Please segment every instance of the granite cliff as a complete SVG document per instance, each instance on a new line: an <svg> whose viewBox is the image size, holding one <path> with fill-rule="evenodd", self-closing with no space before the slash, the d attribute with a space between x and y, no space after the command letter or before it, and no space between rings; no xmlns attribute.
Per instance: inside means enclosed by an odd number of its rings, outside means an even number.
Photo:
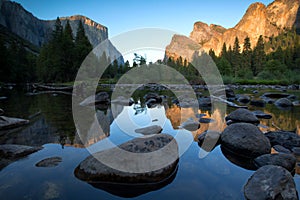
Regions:
<svg viewBox="0 0 300 200"><path fill-rule="evenodd" d="M14 34L38 47L40 47L44 44L48 42L51 37L52 31L54 28L55 19L53 20L41 20L34 16L29 12L23 8L20 4L6 0L0 0L0 25L6 28L6 30ZM84 26L86 35L91 43L94 47L101 43L101 42L108 39L108 28L84 16L78 15L67 17L61 17L60 19L63 26L65 26L68 19L73 30L73 34L75 37L78 26L78 22L81 20ZM118 61L124 63L123 59L120 54L114 46L110 43L107 55L113 58L119 58Z"/></svg>
<svg viewBox="0 0 300 200"><path fill-rule="evenodd" d="M276 0L267 6L261 3L255 3L249 6L249 7L244 15L237 25L232 28L226 29L221 26L215 25L211 25L201 22L196 22L189 38L200 45L198 50L202 49L207 52L212 48L218 56L221 51L224 42L226 43L228 49L229 45L233 46L235 38L238 37L242 50L244 38L248 36L251 39L252 49L255 45L260 35L262 35L266 41L272 36L276 36L286 30L295 27L298 31L300 28L300 13L299 8L300 4L300 0ZM179 54L176 49L173 48L174 44L172 44L173 40L166 48L166 57L171 57L176 58L180 56L186 58L190 61L190 53L193 49L188 48L180 51L185 52L190 52L187 54ZM185 43L187 39L180 41L176 40L176 43ZM181 44L181 46L186 46L188 45Z"/></svg>

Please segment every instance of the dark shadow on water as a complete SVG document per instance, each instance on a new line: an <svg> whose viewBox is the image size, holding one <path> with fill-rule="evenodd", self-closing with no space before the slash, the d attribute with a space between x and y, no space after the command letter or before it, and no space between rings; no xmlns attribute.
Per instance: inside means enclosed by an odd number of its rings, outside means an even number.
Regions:
<svg viewBox="0 0 300 200"><path fill-rule="evenodd" d="M236 154L232 152L226 148L222 145L221 146L221 150L224 156L232 163L238 166L248 170L256 170L257 168L254 163L254 160L252 159L243 157Z"/></svg>
<svg viewBox="0 0 300 200"><path fill-rule="evenodd" d="M123 183L103 182L99 182L89 183L89 184L98 189L104 190L105 191L109 193L120 197L129 198L137 197L144 194L154 191L158 190L172 183L175 178L177 174L178 169L178 165L170 176L158 182L153 183L149 183L129 184Z"/></svg>

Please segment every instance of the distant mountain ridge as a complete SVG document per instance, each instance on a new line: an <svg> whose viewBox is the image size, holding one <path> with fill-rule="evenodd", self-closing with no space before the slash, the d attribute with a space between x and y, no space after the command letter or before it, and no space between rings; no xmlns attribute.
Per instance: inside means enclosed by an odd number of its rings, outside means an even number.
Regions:
<svg viewBox="0 0 300 200"><path fill-rule="evenodd" d="M251 4L242 18L237 25L232 28L226 29L221 26L212 24L212 26L202 22L195 22L193 30L188 38L189 38L201 46L198 50L202 49L207 52L212 48L218 56L221 51L223 44L226 43L227 47L233 46L235 38L238 37L242 50L244 39L248 36L251 41L252 48L255 46L260 35L262 35L266 41L269 37L276 36L288 29L292 29L294 26L299 32L300 28L300 12L299 8L300 4L300 0L276 0L267 6L261 3L257 3ZM170 45L166 46L166 58L171 57L176 60L180 56L190 61L192 60L191 53L192 49L184 49L189 54L180 54L175 51L177 50L172 48L175 46L188 46L183 44L187 39L180 40L178 35L174 35L178 39L173 39ZM177 45L173 44L172 43L176 41Z"/></svg>
<svg viewBox="0 0 300 200"><path fill-rule="evenodd" d="M31 13L26 10L18 3L7 0L0 0L0 25L4 26L7 30L29 42L38 47L40 47L48 42L51 37L52 32L54 28L55 20L41 20L36 17ZM108 28L92 20L87 17L80 15L76 15L68 17L60 17L61 22L64 27L69 19L69 21L75 38L79 20L81 20L84 26L85 32L91 44L95 47L102 42L108 38ZM111 59L118 58L119 63L123 64L124 62L123 58L114 46L110 43L109 47L107 50L107 54Z"/></svg>

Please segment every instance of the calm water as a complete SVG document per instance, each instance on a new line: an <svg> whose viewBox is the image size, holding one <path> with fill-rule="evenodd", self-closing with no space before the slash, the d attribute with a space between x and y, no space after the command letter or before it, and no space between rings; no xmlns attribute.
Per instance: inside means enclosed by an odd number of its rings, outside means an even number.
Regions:
<svg viewBox="0 0 300 200"><path fill-rule="evenodd" d="M23 90L0 90L0 96L7 96L8 100L0 100L0 108L5 109L5 116L27 118L38 112L42 114L32 118L29 125L13 131L0 132L0 144L17 144L37 146L42 145L44 149L9 165L0 171L0 199L7 199L124 199L117 191L108 191L104 188L100 189L78 179L74 175L74 168L92 152L99 150L109 140L117 145L131 139L134 135L125 134L123 130L132 128L120 125L127 119L122 115L128 112L135 123L141 126L149 124L159 124L163 126L163 132L176 136L179 121L178 117L182 109L169 102L164 105L149 109L145 109L139 104L121 108L117 120L113 120L110 113L111 108L99 110L98 114L109 121L110 127L103 129L103 134L96 137L87 135L87 140L81 141L75 131L71 107L71 96L60 94L56 95L50 94L44 94L33 96L27 96ZM199 154L200 148L194 139L206 129L207 125L201 123L201 129L195 132L182 131L183 138L193 142L180 158L178 168L169 180L153 189L148 190L133 199L243 199L243 187L254 171L248 170L234 164L224 156L219 146L214 149L207 157L200 159ZM272 105L268 105L264 108L249 107L253 110L262 110L273 115L272 119L260 122L272 129L272 122L284 130L297 130L299 135L300 121L300 107L295 107L290 110L280 110ZM39 168L34 165L39 161L52 156L62 156L62 161L56 168ZM210 110L194 110L187 108L182 108L185 113L205 113L210 117ZM298 191L300 191L300 176L296 173L295 180ZM218 123L223 119L215 119ZM228 108L228 113L234 109ZM142 93L135 97L141 96L146 93ZM243 91L243 93L250 93L250 91ZM299 93L294 93L299 97ZM155 121L151 117L155 116ZM88 146L87 150L84 146Z"/></svg>

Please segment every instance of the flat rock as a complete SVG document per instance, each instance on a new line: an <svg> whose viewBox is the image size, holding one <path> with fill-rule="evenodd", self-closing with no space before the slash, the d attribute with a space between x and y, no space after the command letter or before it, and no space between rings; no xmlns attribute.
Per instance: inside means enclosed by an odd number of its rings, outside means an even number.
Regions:
<svg viewBox="0 0 300 200"><path fill-rule="evenodd" d="M282 108L288 107L292 107L293 105L293 104L289 99L285 98L280 98L282 99L277 99L279 100L275 101L275 105L278 107L284 107Z"/></svg>
<svg viewBox="0 0 300 200"><path fill-rule="evenodd" d="M296 133L285 131L276 131L274 132L269 132L265 133L265 135L269 140L272 146L279 145L280 145L292 151L293 147L300 147L300 138Z"/></svg>
<svg viewBox="0 0 300 200"><path fill-rule="evenodd" d="M100 93L88 97L79 104L82 106L90 106L100 104L104 104L109 102L110 101L109 98L109 94L106 92L100 92Z"/></svg>
<svg viewBox="0 0 300 200"><path fill-rule="evenodd" d="M188 119L187 121L183 122L181 126L179 127L185 129L189 131L195 131L199 129L200 127L200 123L196 121L195 121L192 119Z"/></svg>
<svg viewBox="0 0 300 200"><path fill-rule="evenodd" d="M296 163L296 159L293 155L289 154L280 153L278 154L267 154L257 157L254 161L255 165L259 168L266 165L273 165L280 166L286 169L291 172L294 171Z"/></svg>
<svg viewBox="0 0 300 200"><path fill-rule="evenodd" d="M257 110L252 112L257 118L266 119L271 119L272 117L272 115L262 112L264 111Z"/></svg>
<svg viewBox="0 0 300 200"><path fill-rule="evenodd" d="M90 183L100 182L119 183L133 184L144 183L157 183L167 178L176 170L179 157L177 141L172 136L165 134L159 134L157 135L153 135L149 137L136 138L114 148L98 152L88 157L78 165L74 172L76 177Z"/></svg>
<svg viewBox="0 0 300 200"><path fill-rule="evenodd" d="M62 158L60 157L50 157L52 158L47 158L42 160L37 163L36 164L37 167L54 167L60 165L58 164L62 162Z"/></svg>
<svg viewBox="0 0 300 200"><path fill-rule="evenodd" d="M247 123L235 123L225 128L225 129L221 135L221 145L230 151L241 156L247 157L250 158L255 158L261 155L270 153L271 151L271 146L269 140L264 135L258 128L257 126Z"/></svg>
<svg viewBox="0 0 300 200"><path fill-rule="evenodd" d="M294 180L290 172L283 168L283 167L271 165L267 165L260 168L253 174L244 187L244 192L245 198L249 200L278 199L298 199L297 191Z"/></svg>
<svg viewBox="0 0 300 200"><path fill-rule="evenodd" d="M16 159L21 158L33 153L42 149L42 147L34 147L21 145L7 144L2 144L4 145L0 145L0 156L1 158L10 159Z"/></svg>
<svg viewBox="0 0 300 200"><path fill-rule="evenodd" d="M264 93L262 96L262 97L271 98L279 99L280 98L286 98L290 96L290 94L284 93Z"/></svg>
<svg viewBox="0 0 300 200"><path fill-rule="evenodd" d="M243 108L239 108L231 113L227 116L226 116L225 120L227 121L231 120L233 124L234 123L237 123L242 122L254 124L256 125L259 124L259 120L252 112L248 110Z"/></svg>
<svg viewBox="0 0 300 200"><path fill-rule="evenodd" d="M162 127L155 125L151 126L150 126L138 129L135 130L136 133L140 133L144 135L148 135L157 134L161 133L162 129Z"/></svg>
<svg viewBox="0 0 300 200"><path fill-rule="evenodd" d="M14 128L25 125L29 123L29 120L22 119L18 118L14 118L2 116L0 116L0 130L2 130Z"/></svg>

